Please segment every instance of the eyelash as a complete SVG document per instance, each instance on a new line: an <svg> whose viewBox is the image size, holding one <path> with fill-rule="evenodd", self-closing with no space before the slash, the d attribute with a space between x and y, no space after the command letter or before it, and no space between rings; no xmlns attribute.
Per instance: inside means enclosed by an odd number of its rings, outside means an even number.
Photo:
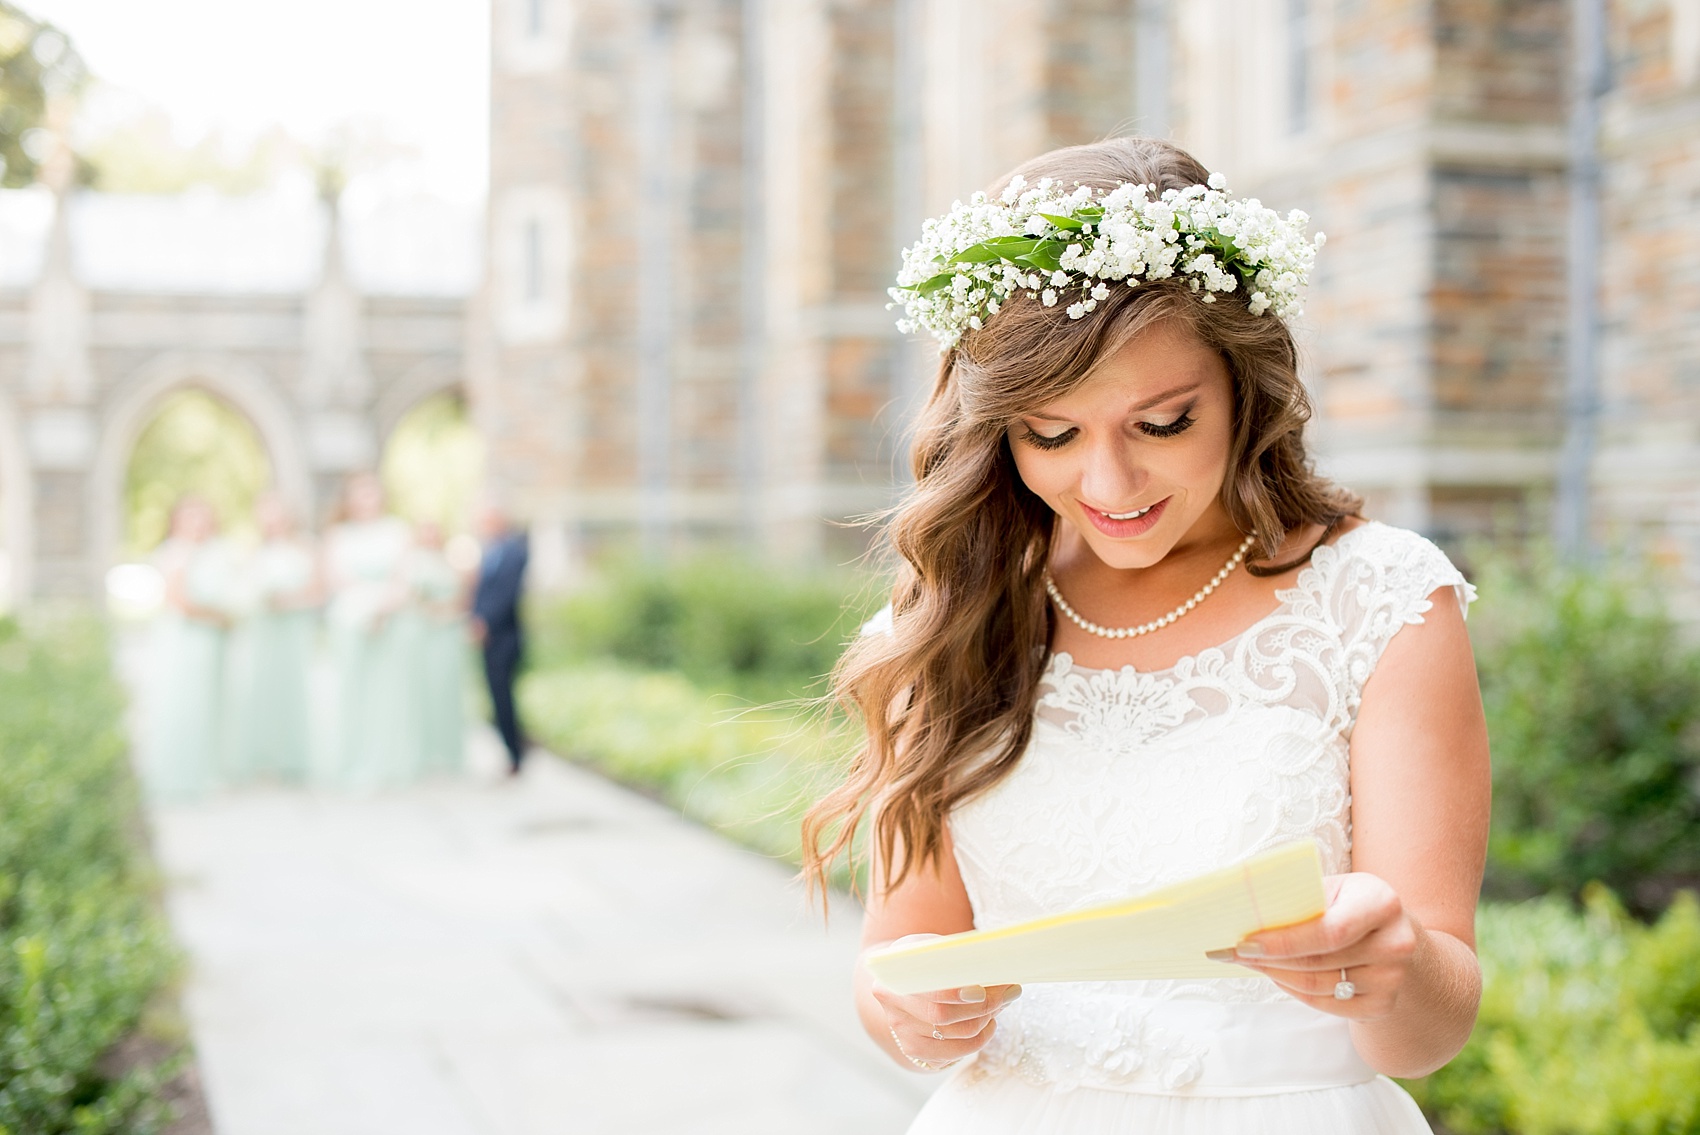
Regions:
<svg viewBox="0 0 1700 1135"><path fill-rule="evenodd" d="M1194 424L1195 420L1191 415L1191 407L1187 407L1175 421L1163 424L1144 422L1138 423L1138 429L1150 437L1161 439L1172 438L1184 432ZM1078 431L1071 429L1054 437L1046 437L1025 426L1022 441L1038 449L1048 451L1059 449L1068 444Z"/></svg>

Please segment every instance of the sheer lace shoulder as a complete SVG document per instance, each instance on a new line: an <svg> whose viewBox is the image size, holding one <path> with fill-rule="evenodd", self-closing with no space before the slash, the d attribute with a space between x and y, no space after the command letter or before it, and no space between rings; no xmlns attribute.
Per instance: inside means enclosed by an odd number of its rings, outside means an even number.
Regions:
<svg viewBox="0 0 1700 1135"><path fill-rule="evenodd" d="M1442 587L1451 587L1465 612L1478 593L1438 546L1415 532L1374 522L1363 525L1333 544L1318 548L1311 570L1330 584L1343 620L1355 612L1377 609L1395 619L1387 637L1400 625L1418 623L1432 605L1429 596Z"/></svg>
<svg viewBox="0 0 1700 1135"><path fill-rule="evenodd" d="M1348 533L1333 545L1319 547L1292 590L1280 594L1286 608L1332 625L1346 653L1353 694L1358 693L1387 645L1402 627L1421 623L1434 604L1430 596L1442 588L1450 588L1464 613L1476 597L1475 589L1437 546L1417 533L1378 523L1367 523Z"/></svg>

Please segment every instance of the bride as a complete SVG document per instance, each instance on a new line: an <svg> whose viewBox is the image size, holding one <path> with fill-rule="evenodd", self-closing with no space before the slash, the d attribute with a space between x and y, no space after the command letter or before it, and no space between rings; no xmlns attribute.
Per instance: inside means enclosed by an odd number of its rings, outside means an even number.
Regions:
<svg viewBox="0 0 1700 1135"><path fill-rule="evenodd" d="M871 878L864 947L1008 924L1139 893L1301 838L1315 841L1329 873L1327 913L1305 924L1255 935L1222 954L1219 980L972 987L901 997L857 967L857 1005L868 1032L896 1062L948 1076L910 1130L932 1132L1428 1132L1418 1108L1387 1076L1424 1076L1455 1056L1471 1032L1481 987L1472 934L1489 815L1487 741L1463 615L1473 589L1435 546L1416 534L1362 519L1360 499L1314 473L1301 434L1309 410L1289 330L1316 247L1299 212L1283 217L1241 198L1172 144L1129 138L1051 152L925 228L893 290L907 330L928 329L945 350L915 441L915 487L889 523L898 569L888 632L862 635L838 666L836 693L863 716L867 737L845 783L814 807L804 826L807 863L817 880L870 815Z"/></svg>

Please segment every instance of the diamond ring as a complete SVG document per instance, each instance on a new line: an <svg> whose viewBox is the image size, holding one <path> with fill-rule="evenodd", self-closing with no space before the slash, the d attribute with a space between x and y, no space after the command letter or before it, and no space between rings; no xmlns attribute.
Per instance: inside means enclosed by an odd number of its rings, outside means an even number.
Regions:
<svg viewBox="0 0 1700 1135"><path fill-rule="evenodd" d="M1334 998L1341 1001L1351 1000L1356 993L1355 984L1347 979L1347 970L1343 968L1339 971L1341 980L1335 985L1333 992Z"/></svg>

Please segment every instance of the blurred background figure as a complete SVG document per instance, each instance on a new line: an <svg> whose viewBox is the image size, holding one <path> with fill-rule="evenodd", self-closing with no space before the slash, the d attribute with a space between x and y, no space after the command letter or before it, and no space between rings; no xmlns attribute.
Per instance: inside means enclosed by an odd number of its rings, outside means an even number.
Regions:
<svg viewBox="0 0 1700 1135"><path fill-rule="evenodd" d="M406 783L413 779L419 760L411 682L414 669L408 656L406 626L396 618L407 598L404 571L413 540L406 522L388 513L383 485L374 474L351 476L346 486L339 521L324 536L323 577L329 594L326 619L336 683L335 706L315 778L330 786L369 791Z"/></svg>
<svg viewBox="0 0 1700 1135"><path fill-rule="evenodd" d="M161 800L188 801L206 796L220 781L224 720L224 660L234 582L233 559L228 544L218 536L216 513L205 499L193 494L182 497L171 512L168 534L154 558L164 581L164 605L154 625L145 768L150 791Z"/></svg>
<svg viewBox="0 0 1700 1135"><path fill-rule="evenodd" d="M417 764L422 773L459 772L464 758L466 654L463 621L469 582L446 555L443 528L432 520L417 524L404 575L409 602L402 614L408 653L414 667L413 685L418 743Z"/></svg>
<svg viewBox="0 0 1700 1135"><path fill-rule="evenodd" d="M298 785L306 780L311 732L308 681L315 642L316 610L321 600L313 544L299 532L295 515L276 491L261 495L254 510L254 522L262 540L240 569L241 616L232 634L229 689L231 727L228 772L233 783L267 779Z"/></svg>
<svg viewBox="0 0 1700 1135"><path fill-rule="evenodd" d="M526 533L517 527L502 506L488 501L480 509L477 526L483 550L471 612L471 631L482 650L483 664L495 722L509 757L511 775L519 774L526 743L514 703L513 684L523 652L523 636L519 608L530 549Z"/></svg>

